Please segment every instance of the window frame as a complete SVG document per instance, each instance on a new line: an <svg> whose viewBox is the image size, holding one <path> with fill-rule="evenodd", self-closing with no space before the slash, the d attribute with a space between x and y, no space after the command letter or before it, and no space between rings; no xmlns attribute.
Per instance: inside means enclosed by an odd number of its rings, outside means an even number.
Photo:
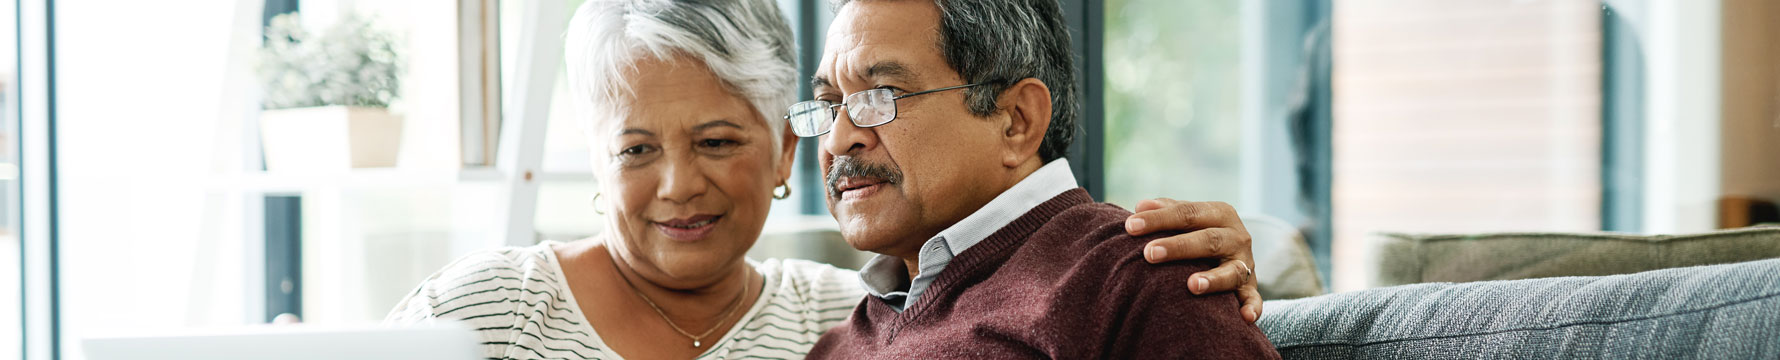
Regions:
<svg viewBox="0 0 1780 360"><path fill-rule="evenodd" d="M15 85L18 102L18 151L20 164L19 189L21 208L18 214L19 225L21 280L21 359L59 359L61 355L59 281L59 247L56 151L55 5L53 0L17 2L18 81Z"/></svg>

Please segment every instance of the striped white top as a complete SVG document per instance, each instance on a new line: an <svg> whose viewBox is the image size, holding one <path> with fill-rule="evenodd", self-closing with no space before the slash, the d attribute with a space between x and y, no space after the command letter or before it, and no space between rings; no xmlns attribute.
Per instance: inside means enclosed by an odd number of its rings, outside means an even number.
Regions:
<svg viewBox="0 0 1780 360"><path fill-rule="evenodd" d="M554 241L533 246L479 251L457 260L429 277L391 311L385 323L429 322L438 319L460 320L479 332L484 356L491 359L618 359L622 358L606 346L581 312L564 279L562 268L550 246ZM802 359L823 332L845 320L864 295L856 272L810 261L772 259L751 263L764 278L763 291L738 326L734 327L699 359Z"/></svg>

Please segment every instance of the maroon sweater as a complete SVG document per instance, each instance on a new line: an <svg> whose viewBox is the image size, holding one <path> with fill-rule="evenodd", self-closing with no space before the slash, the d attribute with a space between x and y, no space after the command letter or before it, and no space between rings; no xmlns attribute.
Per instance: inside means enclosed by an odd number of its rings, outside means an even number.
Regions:
<svg viewBox="0 0 1780 360"><path fill-rule="evenodd" d="M995 358L1230 358L1253 359L1280 358L1260 329L1241 318L1237 297L1229 292L1198 296L1188 292L1188 275L1213 267L1210 260L1151 265L1142 258L1142 245L1165 234L1131 237L1122 226L1129 212L1113 205L1095 202L1079 187L1052 198L954 258L921 297L899 314L877 297L866 296L847 321L824 334L809 354L811 358L876 359Z"/></svg>

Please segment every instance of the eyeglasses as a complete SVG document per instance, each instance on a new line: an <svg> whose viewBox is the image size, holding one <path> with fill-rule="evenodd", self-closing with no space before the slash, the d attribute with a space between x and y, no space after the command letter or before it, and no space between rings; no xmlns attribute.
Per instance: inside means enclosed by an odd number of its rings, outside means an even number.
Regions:
<svg viewBox="0 0 1780 360"><path fill-rule="evenodd" d="M803 101L789 106L788 113L784 118L791 124L794 133L801 137L815 137L829 133L832 129L838 114L835 108L845 106L851 122L857 127L866 128L879 126L889 123L897 117L896 100L930 93L974 87L985 83L968 84L934 89L894 96L892 90L885 88L872 89L856 92L844 98L841 105L822 100Z"/></svg>

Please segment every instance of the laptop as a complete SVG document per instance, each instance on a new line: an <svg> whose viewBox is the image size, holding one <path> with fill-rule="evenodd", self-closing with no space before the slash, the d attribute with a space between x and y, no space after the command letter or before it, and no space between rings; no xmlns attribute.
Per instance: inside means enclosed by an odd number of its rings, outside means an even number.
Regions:
<svg viewBox="0 0 1780 360"><path fill-rule="evenodd" d="M274 326L260 325L229 329L215 329L172 334L163 333L85 338L82 343L86 358L94 360L139 360L178 359L207 360L238 359L346 359L423 359L464 360L481 359L480 341L472 330L460 324L442 323L411 327L361 326L354 327L301 324Z"/></svg>

